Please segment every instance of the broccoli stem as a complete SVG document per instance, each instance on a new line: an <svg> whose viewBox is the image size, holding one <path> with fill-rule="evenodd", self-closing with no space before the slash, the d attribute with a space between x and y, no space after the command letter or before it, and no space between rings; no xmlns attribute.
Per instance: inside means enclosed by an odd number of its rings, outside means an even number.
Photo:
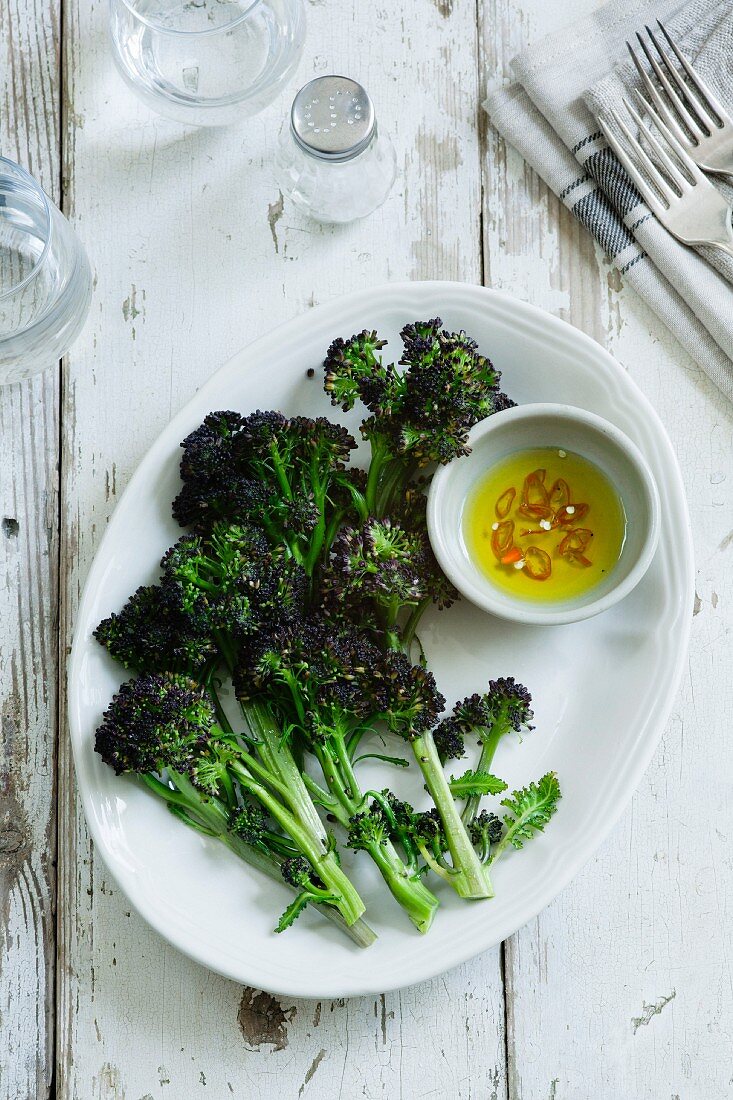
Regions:
<svg viewBox="0 0 733 1100"><path fill-rule="evenodd" d="M413 752L424 777L428 790L439 813L455 872L450 879L451 884L461 898L478 899L493 897L493 890L489 878L472 844L452 796L431 732L428 732L411 740Z"/></svg>
<svg viewBox="0 0 733 1100"><path fill-rule="evenodd" d="M390 840L365 843L364 849L370 856L378 868L393 897L406 912L412 922L420 933L425 934L430 929L439 901L421 879L410 874Z"/></svg>
<svg viewBox="0 0 733 1100"><path fill-rule="evenodd" d="M407 483L413 472L413 466L410 462L408 465L402 457L393 457L387 466L383 469L376 501L376 516L381 517L390 515L394 500L399 492L403 492Z"/></svg>
<svg viewBox="0 0 733 1100"><path fill-rule="evenodd" d="M224 808L215 800L206 798L182 775L171 773L171 781L177 786L171 787L152 774L140 776L143 784L165 801L170 807L186 809L192 818L205 823L207 834L223 842L235 855L279 884L286 886L280 871L281 859L275 854L268 854L248 844L228 828L229 818ZM315 904L319 912L347 934L359 947L369 947L376 939L376 934L361 917L349 926L338 909L331 905Z"/></svg>
<svg viewBox="0 0 733 1100"><path fill-rule="evenodd" d="M228 766L242 786L254 795L308 859L324 885L342 898L338 906L349 926L364 912L364 903L348 877L341 870L335 855L328 850L328 836L305 783L289 748L283 741L282 732L274 722L267 707L261 701L253 700L249 704L239 704L257 743L261 763L242 750L240 759L232 759ZM218 642L228 664L231 659L231 646L227 638L221 637ZM286 806L273 795L273 789L279 794ZM215 700L217 694L213 686L209 689ZM224 713L219 702L219 712Z"/></svg>
<svg viewBox="0 0 733 1100"><path fill-rule="evenodd" d="M320 786L307 772L303 772L303 778L306 786L315 804L323 808L327 813L332 815L341 824L345 827L348 827L348 817L343 810L338 801Z"/></svg>
<svg viewBox="0 0 733 1100"><path fill-rule="evenodd" d="M432 602L429 597L419 603L412 609L403 629L402 634L402 644L406 652L408 653L420 622L423 615Z"/></svg>
<svg viewBox="0 0 733 1100"><path fill-rule="evenodd" d="M256 724L259 748L263 763L237 746L246 765L260 781L272 788L284 799L306 827L312 827L315 835L321 837L326 835L320 818L312 805L312 800L303 782L301 774L288 748L283 745L280 730L272 722L267 711L259 704L239 704L250 731L254 732L252 724ZM226 733L233 734L232 727L224 710L215 688L210 684L209 689L219 724ZM266 737L268 725L277 738L274 752L270 737Z"/></svg>
<svg viewBox="0 0 733 1100"><path fill-rule="evenodd" d="M240 859L262 871L279 884L286 885L280 872L280 861L275 858L269 858L263 853L259 852L233 833L227 833L220 838ZM311 902L321 914L342 930L361 948L369 947L377 938L376 934L368 924L361 917L349 926L337 908L331 904L327 905L316 902Z"/></svg>
<svg viewBox="0 0 733 1100"><path fill-rule="evenodd" d="M499 742L506 731L505 727L499 723L495 723L490 729L486 727L476 727L481 743L481 752L479 761L476 771L481 772L489 772ZM481 799L481 795L470 795L467 799L461 814L462 821L466 827L470 826L475 819L478 812Z"/></svg>
<svg viewBox="0 0 733 1100"><path fill-rule="evenodd" d="M336 856L320 838L316 839L264 786L254 779L245 766L234 760L229 765L242 787L251 793L270 815L291 838L310 863L318 877L329 892L334 894L339 900L335 903L348 925L352 925L365 910L365 905L350 880L341 869Z"/></svg>
<svg viewBox="0 0 733 1100"><path fill-rule="evenodd" d="M358 802L347 789L347 784L334 760L333 755L325 745L313 744L312 750L321 767L328 789L338 806L333 812L340 824L348 829L350 817L355 813Z"/></svg>
<svg viewBox="0 0 733 1100"><path fill-rule="evenodd" d="M322 546L324 560L326 558L331 548L335 538L344 522L344 518L345 514L344 510L339 510L332 515L324 535Z"/></svg>
<svg viewBox="0 0 733 1100"><path fill-rule="evenodd" d="M377 435L370 439L371 449L371 459L369 467L365 496L366 503L369 515L378 516L378 495L382 470L391 457L389 445Z"/></svg>
<svg viewBox="0 0 733 1100"><path fill-rule="evenodd" d="M366 733L374 730L374 716L370 716L366 721L359 722L350 732L346 744L349 758L353 763L355 754L359 746L361 741Z"/></svg>
<svg viewBox="0 0 733 1100"><path fill-rule="evenodd" d="M334 734L331 740L333 751L344 780L345 791L356 806L363 798L353 767L351 756L348 749L345 736L339 732Z"/></svg>
<svg viewBox="0 0 733 1100"><path fill-rule="evenodd" d="M163 782L155 774L141 774L139 778L145 786L165 801L169 806L184 809L197 818L211 831L218 833L221 829L227 827L229 820L228 815L222 806L220 814L216 808L216 804L211 801L205 803L202 795L189 783L193 795L185 793L179 789L179 781L181 777L171 771L171 782L175 783L174 788Z"/></svg>
<svg viewBox="0 0 733 1100"><path fill-rule="evenodd" d="M314 488L314 499L318 512L318 519L310 540L310 545L303 564L306 574L311 577L319 561L324 542L326 531L325 511L326 499L326 486L322 484L317 484L315 480L317 465L314 458L313 466Z"/></svg>
<svg viewBox="0 0 733 1100"><path fill-rule="evenodd" d="M292 811L303 827L309 830L313 836L325 841L326 831L320 818L289 747L285 742L279 725L274 722L268 708L260 700L252 700L246 703L240 703L240 709L254 738L258 743L258 751L264 766L281 785L278 789L286 799ZM231 675L235 667L234 644L224 633L219 632L216 641ZM224 716L225 728L231 729L215 690L211 684L209 690L217 711L217 716Z"/></svg>
<svg viewBox="0 0 733 1100"><path fill-rule="evenodd" d="M284 463L278 449L274 439L269 448L273 468L279 485L285 499L289 500L293 500L293 494ZM266 482L266 478L261 479Z"/></svg>
<svg viewBox="0 0 733 1100"><path fill-rule="evenodd" d="M412 872L417 872L419 866L415 846L409 832L399 826L389 802L381 791L369 791L365 796L365 800L371 797L379 806L389 824L393 835L398 835L406 857L407 863Z"/></svg>
<svg viewBox="0 0 733 1100"><path fill-rule="evenodd" d="M274 721L266 705L257 699L241 705L242 712L253 735L258 742L258 752L266 767L278 777L288 791L287 799L293 813L303 827L317 837L325 841L326 831L290 749L284 741L281 728Z"/></svg>
<svg viewBox="0 0 733 1100"><path fill-rule="evenodd" d="M378 868L393 897L402 906L417 929L422 933L428 932L439 903L437 899L415 872L411 871L400 856L390 838L378 840L364 842L363 848L370 856ZM353 769L345 738L341 733L334 731L327 745L313 744L313 750L321 766L330 792L340 803L343 809L334 816L348 829L350 818L364 809L365 797L361 791Z"/></svg>

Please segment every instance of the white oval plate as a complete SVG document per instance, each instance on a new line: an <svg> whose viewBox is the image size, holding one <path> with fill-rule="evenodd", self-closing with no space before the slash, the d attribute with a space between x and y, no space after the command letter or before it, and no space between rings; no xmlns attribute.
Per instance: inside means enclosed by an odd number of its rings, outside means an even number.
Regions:
<svg viewBox="0 0 733 1100"><path fill-rule="evenodd" d="M322 998L384 992L432 977L505 939L547 905L591 856L621 814L657 745L672 706L687 647L693 601L693 567L688 516L676 458L657 415L617 362L592 340L561 321L503 293L453 282L390 284L348 296L299 317L248 347L216 373L158 438L131 479L102 540L80 603L69 673L70 726L80 792L93 839L114 878L141 915L170 942L206 966L240 982L290 996ZM140 584L156 579L158 558L180 533L170 516L170 503L178 488L179 441L213 409L275 408L291 414L334 415L321 386L321 363L331 339L371 327L391 341L385 352L399 358L398 332L405 322L437 315L450 330L464 328L503 372L505 389L517 401L564 402L596 412L619 426L640 447L651 466L660 491L663 517L659 547L650 571L630 596L599 618L566 626L541 628L500 622L465 601L427 620L421 636L439 684L449 702L484 687L491 676L514 675L529 687L535 699L536 730L523 740L501 745L494 769L514 787L556 769L564 792L560 808L545 832L519 852L506 853L494 870L495 899L469 904L437 886L443 902L429 935L420 937L388 895L365 856L344 856L367 902L367 916L380 937L369 950L360 950L316 913L306 913L286 935L272 934L273 925L289 897L286 890L246 867L220 845L185 828L132 779L116 777L94 752L94 730L123 675L92 637L93 628ZM417 776L378 764L371 775L364 764L365 786L389 783L418 806L426 799ZM359 417L342 417L356 433Z"/></svg>

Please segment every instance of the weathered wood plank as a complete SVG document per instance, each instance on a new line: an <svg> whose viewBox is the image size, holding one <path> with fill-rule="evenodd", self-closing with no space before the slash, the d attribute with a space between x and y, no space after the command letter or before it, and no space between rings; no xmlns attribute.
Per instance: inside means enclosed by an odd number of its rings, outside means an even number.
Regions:
<svg viewBox="0 0 733 1100"><path fill-rule="evenodd" d="M514 1096L543 1094L554 1080L557 1098L591 1095L610 1100L622 1095L642 1098L726 1096L733 1074L730 1052L733 1027L733 992L730 963L733 934L727 914L731 901L731 866L726 836L731 817L730 770L733 758L727 733L733 708L733 687L724 672L733 660L733 594L728 556L733 496L730 473L733 420L730 407L665 334L653 339L646 333L659 327L625 292L610 291L606 316L611 350L625 363L661 414L681 459L690 506L698 569L698 600L687 671L665 737L630 807L608 843L560 899L514 939L510 948L514 1067ZM617 330L614 318L635 313L642 323ZM557 1005L573 1006L558 1017Z"/></svg>
<svg viewBox="0 0 733 1100"><path fill-rule="evenodd" d="M311 4L308 51L299 78L336 69L354 73L373 91L381 124L395 136L402 173L389 203L364 223L332 231L307 222L290 209L269 179L268 166L287 99L240 130L186 134L137 106L113 73L103 34L105 4L73 1L66 11L65 73L70 96L67 164L72 210L90 246L98 277L92 324L71 358L65 396L64 531L62 638L67 645L80 586L114 502L147 445L194 388L235 350L279 321L349 289L390 278L442 277L481 280L475 5L470 1L405 0L375 9L352 0L340 6ZM62 838L58 1098L281 1096L416 1098L428 1095L504 1100L504 1018L498 951L437 980L398 994L334 1004L286 1003L218 979L177 954L143 925L113 885L91 849L74 795L72 768L64 743L61 764L60 834Z"/></svg>
<svg viewBox="0 0 733 1100"><path fill-rule="evenodd" d="M32 382L0 388L0 1099L47 1097L53 1069L55 830L55 749L57 704L58 426L58 372L53 370ZM29 169L56 201L59 195L59 140L58 3L54 0L13 0L0 6L0 151Z"/></svg>
<svg viewBox="0 0 733 1100"><path fill-rule="evenodd" d="M70 8L68 175L80 229L99 242L99 313L90 338L71 362L64 497L70 502L64 637L68 639L77 591L116 494L157 429L208 371L248 338L293 312L363 282L408 275L479 279L474 114L477 98L470 58L474 31L468 5L424 4L385 14L343 10L338 20L314 4L304 77L329 67L323 42L334 41L333 58L357 42L364 81L375 90L385 125L392 120L406 168L398 192L371 221L344 231L321 230L293 215L261 172L272 146L274 110L248 127L248 155L226 135L177 136L179 132L137 108L116 83L102 41L103 8ZM724 1095L731 1071L720 1052L730 1049L730 923L725 920L731 882L721 837L699 812L693 822L685 779L694 775L695 807L709 801L714 819L729 819L720 718L733 710L728 688L709 689L730 650L729 507L730 413L673 343L637 301L620 289L587 237L514 155L489 134L484 207L486 279L562 314L617 352L666 418L686 470L702 564L690 676L661 752L614 838L558 902L508 944L510 1092L513 1098ZM62 759L64 840L59 1096L141 1097L170 1095L357 1096L505 1096L502 993L496 952L433 982L374 1001L281 1004L256 990L242 990L187 962L142 926L96 863L73 799L69 760ZM560 14L535 0L485 4L481 71L501 69L524 40L591 4L576 0ZM94 154L112 147L112 163L101 163ZM709 929L704 947L696 947L698 927Z"/></svg>
<svg viewBox="0 0 733 1100"><path fill-rule="evenodd" d="M730 566L732 489L730 471L733 420L730 407L637 298L625 290L585 233L513 152L489 132L485 179L486 270L491 280L564 317L605 344L621 360L661 414L678 453L686 482L699 567L698 600L687 676L663 742L631 806L607 844L562 896L506 945L509 1079L510 1100L539 1097L562 1100L681 1097L727 1096L733 1076L730 1056L733 1004L731 985L731 867L725 834L731 818L730 788L731 750L727 731L733 711L733 687L723 671L731 666L733 584ZM524 0L521 19L510 0L494 0L483 14L485 69L505 66L513 53L557 16L537 0ZM583 0L574 10L596 6Z"/></svg>

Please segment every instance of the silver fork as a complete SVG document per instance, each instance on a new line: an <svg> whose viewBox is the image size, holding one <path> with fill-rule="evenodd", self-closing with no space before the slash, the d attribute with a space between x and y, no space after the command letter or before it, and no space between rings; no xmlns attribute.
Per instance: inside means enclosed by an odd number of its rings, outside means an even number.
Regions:
<svg viewBox="0 0 733 1100"><path fill-rule="evenodd" d="M608 141L648 206L665 228L680 241L689 245L710 245L733 257L733 230L731 226L731 210L723 196L697 166L673 134L668 129L664 137L679 163L677 164L631 104L623 101L641 136L653 152L655 159L647 153L618 112L612 110L609 115L624 137L623 143L601 119L600 123Z"/></svg>
<svg viewBox="0 0 733 1100"><path fill-rule="evenodd" d="M627 46L651 103L681 145L700 168L711 173L733 176L733 121L708 85L685 57L660 20L656 21L677 63L663 47L649 25L645 28L658 56L654 56L643 36L637 32L638 43L658 82L658 88L631 44L627 42ZM667 99L660 93L660 87Z"/></svg>

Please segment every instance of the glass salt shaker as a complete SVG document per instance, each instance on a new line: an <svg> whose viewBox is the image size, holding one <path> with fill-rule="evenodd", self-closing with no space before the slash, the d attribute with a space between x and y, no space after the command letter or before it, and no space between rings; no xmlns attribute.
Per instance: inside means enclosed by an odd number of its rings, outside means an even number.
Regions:
<svg viewBox="0 0 733 1100"><path fill-rule="evenodd" d="M396 155L388 135L379 133L372 102L366 90L354 80L343 76L329 75L314 79L301 88L293 101L290 118L281 131L275 165L275 177L284 195L316 221L330 223L345 223L367 216L380 206L388 196L396 175Z"/></svg>

